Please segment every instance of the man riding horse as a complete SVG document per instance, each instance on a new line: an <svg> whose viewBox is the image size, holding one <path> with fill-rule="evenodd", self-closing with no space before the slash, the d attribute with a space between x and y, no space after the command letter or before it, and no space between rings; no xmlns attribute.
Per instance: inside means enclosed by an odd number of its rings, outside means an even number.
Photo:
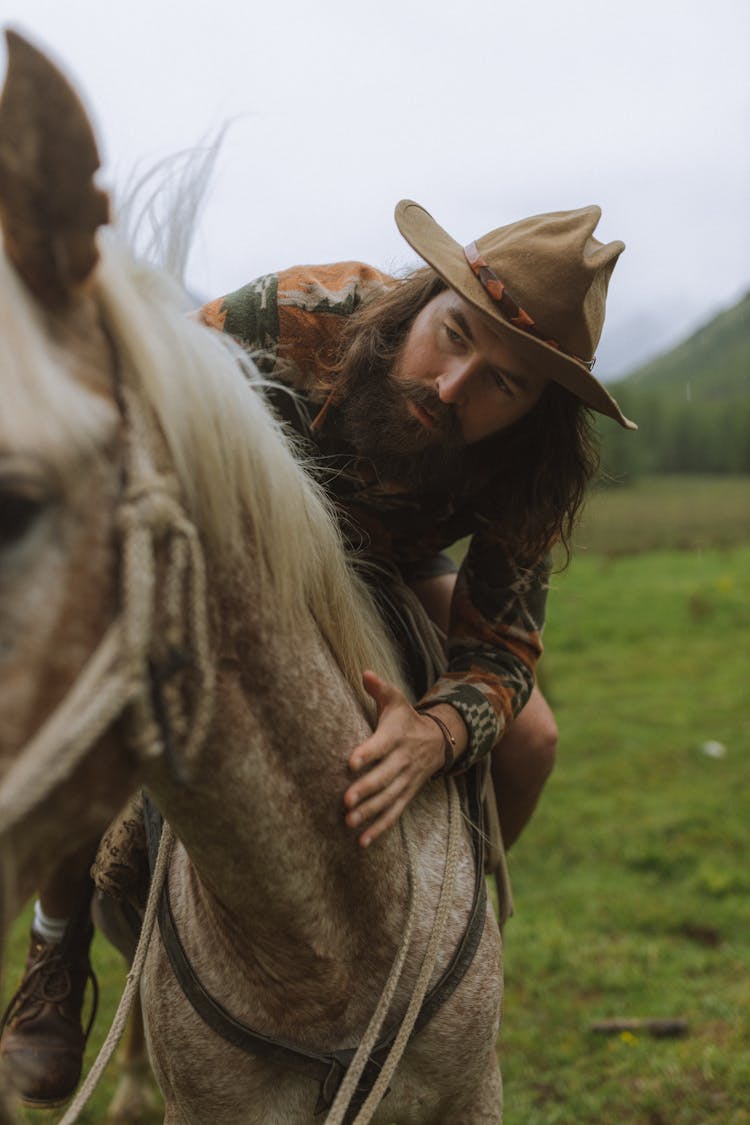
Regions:
<svg viewBox="0 0 750 1125"><path fill-rule="evenodd" d="M452 239L422 207L405 200L395 210L398 228L427 265L398 280L359 262L291 269L263 277L200 311L206 324L234 335L271 379L267 394L310 458L333 502L345 536L400 647L415 703L393 685L364 670L365 687L379 707L376 730L348 757L353 779L343 795L343 815L361 846L369 846L398 819L410 800L436 773L465 771L489 753L504 845L509 848L529 821L554 762L557 736L553 715L536 684L552 546L568 549L573 526L597 462L589 409L634 429L591 370L604 319L607 286L623 243L601 244L593 234L601 213L597 207L534 216L496 229L464 247ZM16 1070L25 1099L35 1105L53 1105L69 1097L79 1079L85 1038L80 1024L83 993L89 972L88 852L76 856L43 887L36 905L25 979L0 1040L0 1052ZM444 639L445 665L437 672L414 628L414 593ZM471 541L458 571L444 549L468 537ZM66 979L65 990L45 990L44 981Z"/></svg>

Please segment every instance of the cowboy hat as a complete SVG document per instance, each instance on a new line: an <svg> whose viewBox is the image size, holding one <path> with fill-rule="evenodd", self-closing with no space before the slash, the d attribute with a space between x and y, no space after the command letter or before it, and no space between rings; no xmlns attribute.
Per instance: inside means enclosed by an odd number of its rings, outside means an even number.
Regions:
<svg viewBox="0 0 750 1125"><path fill-rule="evenodd" d="M464 247L447 234L424 208L411 200L401 200L395 208L395 221L404 238L450 287L493 323L492 328L512 345L514 351L595 410L616 420L623 428L636 429L636 424L625 417L614 399L591 372L604 320L608 281L624 245L620 240L603 244L592 236L602 212L598 206L538 215L496 229Z"/></svg>

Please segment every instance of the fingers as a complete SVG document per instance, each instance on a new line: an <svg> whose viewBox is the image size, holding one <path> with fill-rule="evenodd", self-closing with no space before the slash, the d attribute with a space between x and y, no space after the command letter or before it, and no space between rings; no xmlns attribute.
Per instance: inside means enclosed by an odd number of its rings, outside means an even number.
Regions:
<svg viewBox="0 0 750 1125"><path fill-rule="evenodd" d="M375 732L352 752L349 759L349 767L356 772L382 759L390 750L391 742L387 734L387 728L382 725L386 710L391 712L389 719L394 718L393 710L400 706L411 712L411 707L402 691L395 685L378 677L374 672L368 670L363 673L363 686L376 703L378 710L378 724Z"/></svg>
<svg viewBox="0 0 750 1125"><path fill-rule="evenodd" d="M409 802L433 773L434 743L437 737L432 725L417 714L402 691L394 684L380 678L372 670L363 673L363 686L377 705L378 719L376 730L349 754L349 767L356 772L366 771L351 784L344 794L344 803L347 809L346 824L355 831L365 826L359 837L361 846L367 846L395 823Z"/></svg>
<svg viewBox="0 0 750 1125"><path fill-rule="evenodd" d="M377 676L374 672L368 670L363 673L362 681L366 691L376 703L380 715L390 705L406 701L405 697L397 686Z"/></svg>
<svg viewBox="0 0 750 1125"><path fill-rule="evenodd" d="M395 777L391 783L360 804L346 815L346 824L354 830L363 824L368 825L359 837L359 843L365 848L396 822L417 789L403 771Z"/></svg>
<svg viewBox="0 0 750 1125"><path fill-rule="evenodd" d="M349 758L349 766L354 772L358 772L367 766L379 761L387 751L387 745L383 742L382 734L379 738L377 731L353 750Z"/></svg>
<svg viewBox="0 0 750 1125"><path fill-rule="evenodd" d="M413 794L402 794L396 801L388 806L383 814L371 823L359 837L359 844L363 847L367 847L395 824L408 804Z"/></svg>
<svg viewBox="0 0 750 1125"><path fill-rule="evenodd" d="M346 823L352 830L367 825L358 840L363 847L371 843L396 821L408 803L430 776L430 772L424 770L412 750L403 746L395 748L381 737L380 742L368 753L368 745L362 744L352 757L351 761L357 760L359 754L366 763L370 753L377 762L375 766L356 780L344 793L344 802L347 809Z"/></svg>
<svg viewBox="0 0 750 1125"><path fill-rule="evenodd" d="M377 794L388 789L410 765L406 755L392 751L384 756L383 761L354 782L344 793L344 802L348 809L353 810L362 803L370 800ZM361 754L363 763L367 764L368 758L365 743L354 752ZM383 756L383 752L376 749L373 753L373 761ZM353 826L362 821L363 816L356 822L347 817L347 822Z"/></svg>
<svg viewBox="0 0 750 1125"><path fill-rule="evenodd" d="M419 782L406 771L400 771L388 784L374 792L355 807L351 807L346 817L346 823L350 828L357 829L362 825L366 825L359 838L360 845L364 847L368 846L397 821L411 799L420 788Z"/></svg>

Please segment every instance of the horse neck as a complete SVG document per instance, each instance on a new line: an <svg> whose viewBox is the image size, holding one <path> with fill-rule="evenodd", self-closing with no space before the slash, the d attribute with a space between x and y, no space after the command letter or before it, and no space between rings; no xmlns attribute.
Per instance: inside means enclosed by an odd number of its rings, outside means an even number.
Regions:
<svg viewBox="0 0 750 1125"><path fill-rule="evenodd" d="M239 942L280 953L280 934L296 966L305 965L305 951L343 949L399 906L400 839L395 833L378 848L376 856L360 848L344 824L342 796L347 782L346 753L370 732L363 714L310 615L300 617L292 631L283 631L257 590L251 567L219 587L232 592L214 612L221 623L214 722L190 784L177 786L162 767L147 782L187 851L204 893ZM352 916L365 924L352 932Z"/></svg>

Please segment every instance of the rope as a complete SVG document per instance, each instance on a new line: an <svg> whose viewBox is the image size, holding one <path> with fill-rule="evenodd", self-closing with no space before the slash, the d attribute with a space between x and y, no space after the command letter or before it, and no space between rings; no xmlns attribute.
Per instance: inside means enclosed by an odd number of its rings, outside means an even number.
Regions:
<svg viewBox="0 0 750 1125"><path fill-rule="evenodd" d="M213 710L215 673L210 651L205 568L199 535L180 507L175 477L157 473L144 452L146 422L137 401L126 392L130 485L118 508L117 521L122 539L122 607L66 696L34 735L8 771L0 788L0 836L8 833L71 777L92 746L127 708L131 708L133 733L130 741L140 762L164 754L164 735L155 715L150 675L151 650L165 638L182 637L181 617L187 615L189 640L190 664L197 674L198 686L189 693L194 712L186 716L178 683L170 683L167 717L172 731L179 732L185 771L192 764L207 734ZM168 545L166 576L166 626L157 639L153 625L157 581L156 544L164 542Z"/></svg>
<svg viewBox="0 0 750 1125"><path fill-rule="evenodd" d="M52 794L58 786L68 779L91 747L103 734L134 695L133 686L117 663L122 646L122 625L117 620L110 627L68 694L24 749L8 771L0 789L0 834L5 835Z"/></svg>
<svg viewBox="0 0 750 1125"><path fill-rule="evenodd" d="M157 914L159 900L164 884L174 842L174 835L169 825L165 822L161 837L141 930L133 961L111 1026L103 1044L85 1080L58 1125L74 1125L98 1084L123 1034L139 985Z"/></svg>
<svg viewBox="0 0 750 1125"><path fill-rule="evenodd" d="M461 839L461 820L459 800L454 779L446 778L449 823L446 862L438 905L430 938L421 969L399 1031L377 1079L353 1125L365 1125L370 1121L387 1090L391 1079L402 1057L417 1019L433 973L453 901Z"/></svg>
<svg viewBox="0 0 750 1125"><path fill-rule="evenodd" d="M370 1053L374 1047L396 991L406 959L417 914L417 899L414 893L412 856L404 823L405 816L401 817L399 824L406 855L407 875L407 891L409 902L409 910L401 942L379 1001L368 1026L342 1081L324 1125L341 1125L369 1059Z"/></svg>
<svg viewBox="0 0 750 1125"><path fill-rule="evenodd" d="M177 478L157 472L152 463L149 424L137 399L124 387L122 401L126 432L125 469L129 484L115 514L121 537L121 610L64 698L19 755L0 786L0 841L55 792L74 772L112 723L129 708L132 732L128 742L140 762L164 755L181 779L186 775L207 735L213 712L215 673L210 649L206 573L199 535L180 505ZM121 1037L140 980L174 837L165 825L136 953L113 1023L97 1059L60 1125L72 1125L93 1092ZM165 639L167 656L179 648L184 664L196 673L197 683L184 692L173 674L157 685L167 712L161 722L155 713L152 670ZM163 606L165 622L157 634L154 625L157 590L157 546L166 545ZM173 736L183 754L179 761L170 759ZM188 716L182 699L188 697L194 709ZM187 641L183 618L187 618Z"/></svg>
<svg viewBox="0 0 750 1125"><path fill-rule="evenodd" d="M445 778L448 804L448 836L445 865L438 904L423 961L408 1005L397 1034L376 1081L354 1121L354 1125L366 1125L372 1118L402 1057L417 1019L433 973L453 901L461 841L461 812L456 786L452 778ZM410 837L406 828L401 828L406 850L410 909L401 944L379 1003L357 1051L345 1075L324 1125L342 1125L391 1003L404 965L416 915L417 899L413 892L413 861Z"/></svg>

